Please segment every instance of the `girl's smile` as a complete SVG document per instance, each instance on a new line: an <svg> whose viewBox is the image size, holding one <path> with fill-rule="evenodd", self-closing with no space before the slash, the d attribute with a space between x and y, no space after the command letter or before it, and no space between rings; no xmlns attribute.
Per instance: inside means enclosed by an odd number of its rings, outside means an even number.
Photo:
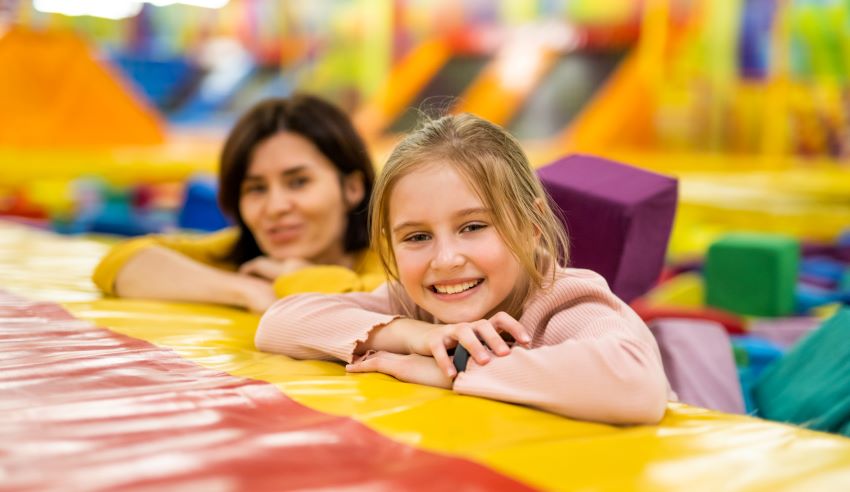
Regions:
<svg viewBox="0 0 850 492"><path fill-rule="evenodd" d="M483 284L484 279L436 284L432 285L431 289L436 297L440 300L449 302L465 300L476 293L478 288Z"/></svg>

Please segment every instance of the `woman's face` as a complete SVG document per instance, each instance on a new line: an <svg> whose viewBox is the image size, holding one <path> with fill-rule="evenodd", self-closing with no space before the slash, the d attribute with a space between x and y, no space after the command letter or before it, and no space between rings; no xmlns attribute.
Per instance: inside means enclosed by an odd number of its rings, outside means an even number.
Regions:
<svg viewBox="0 0 850 492"><path fill-rule="evenodd" d="M295 133L280 132L264 140L255 148L241 187L239 207L243 221L254 236L264 255L279 260L297 258L320 264L340 263L344 256L344 236L347 225L347 211L361 201L364 195L363 179L359 171L343 177L336 168L311 141Z"/></svg>

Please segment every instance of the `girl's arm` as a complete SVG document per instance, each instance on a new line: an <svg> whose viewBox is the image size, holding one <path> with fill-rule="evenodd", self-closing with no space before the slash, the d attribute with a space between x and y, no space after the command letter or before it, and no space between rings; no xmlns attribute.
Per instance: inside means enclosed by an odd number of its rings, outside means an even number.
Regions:
<svg viewBox="0 0 850 492"><path fill-rule="evenodd" d="M259 350L284 354L295 359L315 359L352 361L358 344L365 342L373 330L384 326L399 316L392 310L386 285L373 292L332 295L316 294L306 294L289 296L280 300L268 309L260 321L255 337L255 345Z"/></svg>
<svg viewBox="0 0 850 492"><path fill-rule="evenodd" d="M453 388L456 392L525 404L573 418L619 424L657 423L662 417L666 407L668 386L656 343L648 329L634 313L608 290L603 280L588 272L575 272L568 281L558 283L546 299L527 308L523 321L537 327L532 350L515 345L508 356L492 358L484 367L470 359L466 370L456 377Z"/></svg>
<svg viewBox="0 0 850 492"><path fill-rule="evenodd" d="M545 346L530 350L514 347L510 356L492 359L486 366L479 366L470 358L467 371L460 373L455 380L453 388L457 393L479 396L528 405L572 418L616 424L654 424L662 419L667 401L667 386L663 370L652 354L649 346L636 340L613 337L568 342L553 346Z"/></svg>
<svg viewBox="0 0 850 492"><path fill-rule="evenodd" d="M432 328L432 324L403 316L404 310L400 304L391 301L389 290L385 284L371 293L354 293L335 295L307 294L290 296L279 301L268 310L261 320L255 338L257 348L264 351L280 353L298 359L311 359L340 360L351 363L355 356L371 351L386 351L401 354L412 353L411 342L418 339L417 334Z"/></svg>
<svg viewBox="0 0 850 492"><path fill-rule="evenodd" d="M113 287L116 295L124 297L179 301L205 302L243 307L256 312L263 312L274 303L277 298L269 281L225 270L204 264L175 251L161 246L151 246L140 250L128 260L116 275Z"/></svg>
<svg viewBox="0 0 850 492"><path fill-rule="evenodd" d="M350 363L358 356L371 352L382 352L396 354L416 354L432 357L448 378L454 376L454 368L446 350L460 344L466 345L478 361L484 364L490 357L479 336L493 348L501 343L503 351L496 349L497 356L509 353L508 347L498 334L497 329L510 333L523 343L528 338L525 329L514 320L509 324L500 320L504 312L488 320L450 325L435 324L403 316L406 311L398 302L392 302L386 284L372 293L355 293L339 295L306 294L287 297L274 305L261 320L254 343L260 350L280 353L298 359L337 359Z"/></svg>

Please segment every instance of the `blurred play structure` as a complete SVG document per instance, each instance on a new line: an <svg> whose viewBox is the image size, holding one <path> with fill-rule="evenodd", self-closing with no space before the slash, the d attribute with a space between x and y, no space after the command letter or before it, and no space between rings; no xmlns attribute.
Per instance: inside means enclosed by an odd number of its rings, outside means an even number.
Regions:
<svg viewBox="0 0 850 492"><path fill-rule="evenodd" d="M850 175L846 169L848 72L844 62L848 59L846 25L850 16L845 2L781 2L754 0L743 2L692 2L687 11L676 10L676 2L646 1L638 44L595 99L562 136L558 144L537 150L545 161L567 150L592 153L682 177L682 200L670 253L676 257L702 253L715 238L729 230L760 230L825 241L835 239L850 223L850 212L843 199L850 190Z"/></svg>
<svg viewBox="0 0 850 492"><path fill-rule="evenodd" d="M628 48L635 44L638 34L633 9L627 9L627 16L608 21L603 25L567 23L538 19L532 22L515 25L470 24L441 29L438 34L425 39L400 58L373 97L365 102L355 114L355 120L380 157L385 155L405 132L410 131L423 116L430 117L447 112L471 112L507 128L520 138L527 140L551 138L575 117L615 68Z"/></svg>

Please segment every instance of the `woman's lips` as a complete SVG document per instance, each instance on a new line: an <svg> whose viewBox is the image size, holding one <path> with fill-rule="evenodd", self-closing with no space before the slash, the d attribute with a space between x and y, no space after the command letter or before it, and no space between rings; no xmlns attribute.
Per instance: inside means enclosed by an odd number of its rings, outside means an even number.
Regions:
<svg viewBox="0 0 850 492"><path fill-rule="evenodd" d="M270 242L278 244L291 242L299 237L303 228L300 224L294 226L278 227L268 230L266 234Z"/></svg>

